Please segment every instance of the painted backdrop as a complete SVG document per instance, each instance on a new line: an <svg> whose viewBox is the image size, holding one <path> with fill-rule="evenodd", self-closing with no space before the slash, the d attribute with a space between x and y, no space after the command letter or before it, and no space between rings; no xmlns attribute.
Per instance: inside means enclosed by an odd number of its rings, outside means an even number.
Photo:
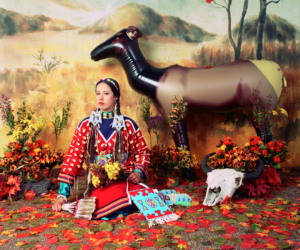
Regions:
<svg viewBox="0 0 300 250"><path fill-rule="evenodd" d="M243 0L233 0L231 7L231 40L228 34L228 19L226 1L192 0L137 0L133 1L125 0L106 1L92 0L5 0L0 2L0 93L12 99L13 108L16 109L20 103L22 95L26 95L28 103L34 107L39 107L35 117L42 116L50 123L53 112L52 108L57 102L65 103L69 95L73 97L72 115L69 123L59 139L59 147L66 151L78 123L96 107L94 89L95 83L102 77L113 77L121 84L121 112L133 118L140 127L148 143L149 139L146 127L137 108L139 104L139 95L130 88L123 70L117 60L112 59L96 62L90 61L90 53L93 48L118 31L131 25L138 27L145 34L139 41L141 51L149 62L156 67L165 67L175 64L191 67L213 66L234 61L236 56L233 44L238 45L238 37L242 38L239 58L248 59L263 58L277 62L283 70L287 80L287 87L283 89L277 109L281 107L287 110L289 116L280 118L277 125L273 128L274 139L287 141L289 149L294 156L293 166L299 166L300 132L299 120L300 116L300 26L300 0L282 0L278 2L262 0L251 0L246 7ZM198 159L215 150L216 143L225 136L231 136L241 147L247 140L248 136L255 134L245 113L239 111L225 114L198 113L188 119L188 129L192 153L197 155ZM1 120L0 125L0 155L3 156L2 148L9 143L8 128ZM258 16L260 12L260 2L266 6L266 19L260 33L264 38L257 39L258 29L261 25ZM52 128L48 127L40 136L54 147L55 139ZM160 143L167 143L167 124L162 124ZM244 13L243 26L240 30L242 13ZM153 116L157 112L152 105ZM54 68L48 67L54 64Z"/></svg>

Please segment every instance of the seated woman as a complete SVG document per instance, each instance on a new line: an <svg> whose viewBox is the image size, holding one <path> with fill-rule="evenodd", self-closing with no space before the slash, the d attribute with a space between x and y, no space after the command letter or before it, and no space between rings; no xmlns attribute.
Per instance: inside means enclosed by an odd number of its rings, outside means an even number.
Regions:
<svg viewBox="0 0 300 250"><path fill-rule="evenodd" d="M149 158L150 154L142 134L140 130L134 121L128 117L123 117L120 112L120 87L116 80L106 78L100 80L96 85L96 101L100 108L100 120L94 117L98 124L93 126L93 115L97 114L94 111L91 116L86 118L80 123L75 132L69 149L60 173L58 179L60 182L59 194L56 201L52 207L54 211L61 211L62 205L66 203L67 199L70 194L70 187L74 184L75 178L81 173L83 162L86 161L87 166L95 162L100 152L104 152L106 158L112 158L113 161L123 162L130 174L127 180L118 180L106 186L95 189L91 188L86 191L85 196L96 197L96 208L93 215L93 219L99 219L104 217L108 219L116 218L120 214L126 215L138 210L136 206L131 204L127 191L131 191L146 188L138 182L142 179L148 179L147 167L150 161ZM162 194L169 194L166 190Z"/></svg>

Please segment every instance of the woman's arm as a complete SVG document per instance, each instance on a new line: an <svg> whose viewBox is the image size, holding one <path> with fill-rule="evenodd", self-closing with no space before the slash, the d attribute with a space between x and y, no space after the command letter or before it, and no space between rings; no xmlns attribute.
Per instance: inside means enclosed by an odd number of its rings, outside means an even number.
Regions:
<svg viewBox="0 0 300 250"><path fill-rule="evenodd" d="M134 161L135 168L133 172L134 173L138 174L145 179L148 179L148 173L147 169L150 161L150 153L143 136L140 130L136 124L129 124L132 126L126 128L129 130L129 153L132 158L134 158L135 162Z"/></svg>
<svg viewBox="0 0 300 250"><path fill-rule="evenodd" d="M68 198L70 194L70 190L74 183L76 178L80 173L82 169L82 165L85 159L86 153L86 148L89 130L88 120L84 119L77 128L74 134L67 154L64 162L62 166L61 171L58 177L58 181L60 181L59 195L55 203L52 208L56 211L60 211L63 204L67 202L67 198Z"/></svg>

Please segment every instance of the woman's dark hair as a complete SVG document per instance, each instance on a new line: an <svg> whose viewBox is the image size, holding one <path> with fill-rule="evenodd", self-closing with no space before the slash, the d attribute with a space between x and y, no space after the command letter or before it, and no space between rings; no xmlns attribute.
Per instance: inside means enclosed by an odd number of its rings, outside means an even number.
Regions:
<svg viewBox="0 0 300 250"><path fill-rule="evenodd" d="M120 89L119 85L117 81L111 78L104 78L97 82L95 89L96 92L97 87L99 84L104 82L105 83L110 87L115 97L118 97L117 101L116 99L117 109L117 115L121 115L120 108Z"/></svg>

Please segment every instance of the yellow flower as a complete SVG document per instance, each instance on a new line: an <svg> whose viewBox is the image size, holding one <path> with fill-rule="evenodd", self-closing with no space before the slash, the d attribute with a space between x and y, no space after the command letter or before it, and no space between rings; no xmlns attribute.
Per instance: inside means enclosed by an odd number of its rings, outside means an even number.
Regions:
<svg viewBox="0 0 300 250"><path fill-rule="evenodd" d="M245 147L250 147L250 143L248 142L246 142L244 146Z"/></svg>
<svg viewBox="0 0 300 250"><path fill-rule="evenodd" d="M43 147L44 149L48 149L49 148L49 144L45 144Z"/></svg>
<svg viewBox="0 0 300 250"><path fill-rule="evenodd" d="M223 145L219 148L224 151L226 149L226 145Z"/></svg>
<svg viewBox="0 0 300 250"><path fill-rule="evenodd" d="M92 178L92 183L94 187L99 187L97 186L101 183L100 182L99 178L93 175Z"/></svg>
<svg viewBox="0 0 300 250"><path fill-rule="evenodd" d="M37 148L33 150L35 151L33 152L37 153L41 151L41 149L39 148Z"/></svg>
<svg viewBox="0 0 300 250"><path fill-rule="evenodd" d="M286 110L282 108L279 108L281 112L281 114L287 116L288 118L288 114Z"/></svg>
<svg viewBox="0 0 300 250"><path fill-rule="evenodd" d="M259 145L263 144L263 141L259 141L258 144Z"/></svg>
<svg viewBox="0 0 300 250"><path fill-rule="evenodd" d="M272 115L276 116L274 115L278 115L278 113L274 110L271 111Z"/></svg>

